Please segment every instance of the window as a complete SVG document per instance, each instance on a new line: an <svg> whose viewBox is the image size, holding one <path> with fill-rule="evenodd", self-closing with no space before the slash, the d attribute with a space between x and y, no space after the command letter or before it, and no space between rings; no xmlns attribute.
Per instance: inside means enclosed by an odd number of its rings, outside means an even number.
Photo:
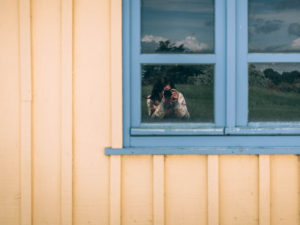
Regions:
<svg viewBox="0 0 300 225"><path fill-rule="evenodd" d="M300 5L298 0L274 0L271 5L269 0L162 0L137 0L133 1L123 0L123 42L124 128L124 147L173 147L179 148L200 146L209 148L228 147L286 147L291 148L300 146L300 18ZM157 108L151 111L150 103L155 103L155 97L151 99L155 84L161 78L174 81L176 88L165 86L157 93L162 93L156 106L175 89L184 100L186 111L179 116L161 117L153 114ZM176 105L178 106L179 100L175 93Z"/></svg>

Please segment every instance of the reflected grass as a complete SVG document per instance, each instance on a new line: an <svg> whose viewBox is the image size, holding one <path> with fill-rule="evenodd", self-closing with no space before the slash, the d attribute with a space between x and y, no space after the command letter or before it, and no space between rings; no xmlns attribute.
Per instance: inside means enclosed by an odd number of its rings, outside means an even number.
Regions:
<svg viewBox="0 0 300 225"><path fill-rule="evenodd" d="M291 121L300 121L300 94L291 92L284 92L257 87L249 87L249 121L258 122L282 121L286 122Z"/></svg>

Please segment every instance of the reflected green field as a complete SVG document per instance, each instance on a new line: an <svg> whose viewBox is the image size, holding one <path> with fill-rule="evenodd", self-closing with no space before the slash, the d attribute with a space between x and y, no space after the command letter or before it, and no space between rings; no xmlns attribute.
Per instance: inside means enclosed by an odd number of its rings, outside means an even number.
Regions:
<svg viewBox="0 0 300 225"><path fill-rule="evenodd" d="M293 92L284 92L257 87L249 87L249 121L286 121L284 122L291 121L300 121L300 94Z"/></svg>

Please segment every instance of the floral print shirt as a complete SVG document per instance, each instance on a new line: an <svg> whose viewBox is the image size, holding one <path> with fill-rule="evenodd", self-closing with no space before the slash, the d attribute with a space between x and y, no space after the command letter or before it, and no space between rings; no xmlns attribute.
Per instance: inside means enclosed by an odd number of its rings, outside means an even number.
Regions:
<svg viewBox="0 0 300 225"><path fill-rule="evenodd" d="M187 108L185 99L182 93L178 92L178 100L173 101L170 105L164 102L164 99L160 102L157 104L150 99L150 96L148 96L147 101L148 111L148 115L152 118L157 118L161 119L166 118L190 119L190 115Z"/></svg>

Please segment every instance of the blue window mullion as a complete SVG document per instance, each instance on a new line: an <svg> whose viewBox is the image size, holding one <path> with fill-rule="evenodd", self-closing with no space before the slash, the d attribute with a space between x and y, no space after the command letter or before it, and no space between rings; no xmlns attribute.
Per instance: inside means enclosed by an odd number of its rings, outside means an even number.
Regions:
<svg viewBox="0 0 300 225"><path fill-rule="evenodd" d="M224 35L225 33L226 17L226 13L225 0L215 1L215 48L216 58L215 71L214 94L215 92L214 103L215 125L224 127L225 125L226 100L225 87L226 74L225 71L225 39Z"/></svg>
<svg viewBox="0 0 300 225"><path fill-rule="evenodd" d="M236 126L246 126L248 122L248 64L247 60L248 48L248 0L237 0L237 25L236 23L237 30L237 64L236 87L237 91L236 100L237 113L236 118Z"/></svg>
<svg viewBox="0 0 300 225"><path fill-rule="evenodd" d="M236 112L236 100L235 102L236 94L236 0L227 0L226 13L226 22L227 20L226 29L226 127L234 127L236 122L235 120Z"/></svg>

